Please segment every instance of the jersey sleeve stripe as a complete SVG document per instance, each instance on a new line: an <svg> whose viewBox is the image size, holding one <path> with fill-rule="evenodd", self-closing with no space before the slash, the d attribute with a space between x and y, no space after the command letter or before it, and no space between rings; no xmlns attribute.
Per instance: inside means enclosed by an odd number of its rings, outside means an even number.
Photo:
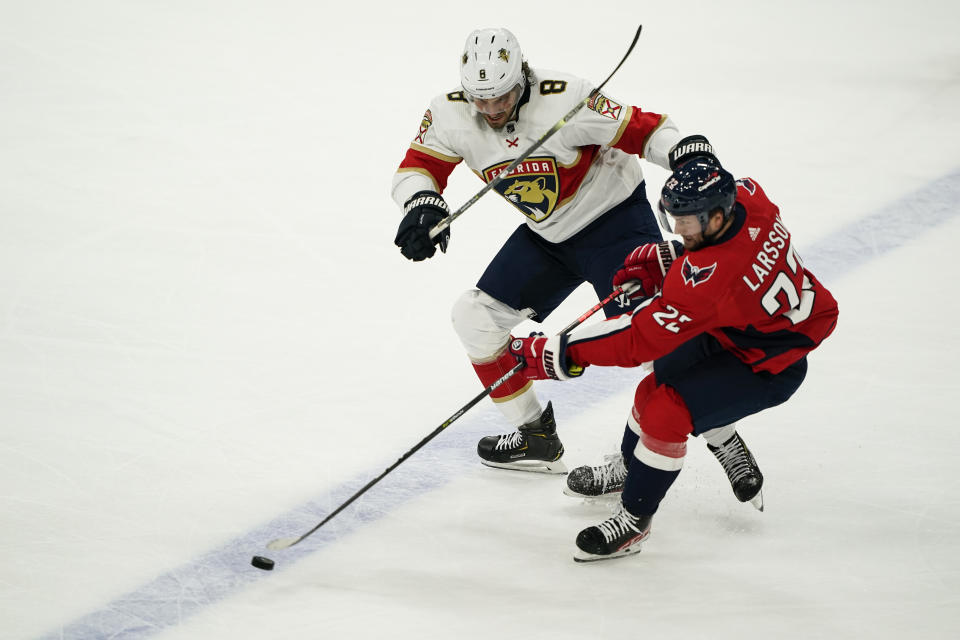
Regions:
<svg viewBox="0 0 960 640"><path fill-rule="evenodd" d="M415 173L425 176L432 181L434 190L439 193L443 191L436 179L430 172L425 169L414 167L409 167L407 168L401 168L397 170L396 174Z"/></svg>
<svg viewBox="0 0 960 640"><path fill-rule="evenodd" d="M615 147L622 137L625 131L630 124L635 110L633 106L628 106L627 112L614 137L607 146Z"/></svg>
<svg viewBox="0 0 960 640"><path fill-rule="evenodd" d="M616 137L611 142L609 146L617 148L629 153L643 157L646 144L651 135L667 120L668 116L649 112L643 112L637 108L631 106L629 116L621 127Z"/></svg>
<svg viewBox="0 0 960 640"><path fill-rule="evenodd" d="M411 145L399 167L397 173L413 171L424 175L430 178L436 187L437 192L442 193L446 186L448 178L461 159L442 155L435 152L427 153L426 148L418 145Z"/></svg>
<svg viewBox="0 0 960 640"><path fill-rule="evenodd" d="M413 143L412 143L409 148L418 152L446 162L456 164L462 161L462 157L453 156L449 156L441 153L428 147Z"/></svg>

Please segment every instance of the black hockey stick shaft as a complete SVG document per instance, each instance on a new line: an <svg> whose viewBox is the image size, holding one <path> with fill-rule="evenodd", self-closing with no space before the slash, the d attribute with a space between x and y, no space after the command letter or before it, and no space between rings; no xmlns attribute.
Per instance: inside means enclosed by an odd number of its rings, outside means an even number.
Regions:
<svg viewBox="0 0 960 640"><path fill-rule="evenodd" d="M484 389L476 396L463 406L380 474L355 493L314 527L299 537L282 538L271 541L267 546L268 549L275 550L285 549L297 544L317 531L424 446L509 379L525 367L525 363L518 362L518 364ZM627 287L616 289L609 295L568 325L560 333L565 334L582 323L605 305L620 295L632 291Z"/></svg>
<svg viewBox="0 0 960 640"><path fill-rule="evenodd" d="M517 365L485 389L457 411L444 422L375 478L368 483L327 516L313 528L297 538L282 538L270 542L266 547L273 550L284 549L297 544L318 530L361 496L438 435L446 428L523 368L524 363L518 363Z"/></svg>
<svg viewBox="0 0 960 640"><path fill-rule="evenodd" d="M593 90L588 96L578 103L562 118L557 122L532 145L458 209L433 227L429 233L429 237L433 239L452 224L452 222L480 199L486 193L508 177L513 170L529 157L570 120L592 99L596 96L625 62L635 47L642 29L640 24L627 51L617 66L600 85Z"/></svg>

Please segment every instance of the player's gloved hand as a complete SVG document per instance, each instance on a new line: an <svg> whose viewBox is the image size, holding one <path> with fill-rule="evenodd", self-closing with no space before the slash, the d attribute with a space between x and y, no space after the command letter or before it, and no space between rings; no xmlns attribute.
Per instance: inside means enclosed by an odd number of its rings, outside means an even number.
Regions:
<svg viewBox="0 0 960 640"><path fill-rule="evenodd" d="M655 295L660 289L668 269L678 255L682 254L682 245L675 241L663 241L656 243L650 243L639 246L628 255L624 262L624 266L615 273L612 283L614 287L619 287L634 280L639 283L640 287L631 293L631 298L649 297Z"/></svg>
<svg viewBox="0 0 960 640"><path fill-rule="evenodd" d="M432 257L436 251L434 245L439 245L442 252L446 251L450 236L449 227L432 239L428 236L430 229L450 214L449 207L440 194L433 191L426 190L415 193L404 205L404 216L399 226L395 242L405 257L414 261L420 261Z"/></svg>
<svg viewBox="0 0 960 640"><path fill-rule="evenodd" d="M533 332L526 338L512 338L509 348L510 353L526 365L519 373L529 380L567 380L582 375L584 368L570 361L566 356L567 334L547 338L541 333Z"/></svg>
<svg viewBox="0 0 960 640"><path fill-rule="evenodd" d="M668 153L670 170L674 171L691 159L698 158L711 161L719 166L720 164L714 153L713 148L705 136L697 134L682 138Z"/></svg>

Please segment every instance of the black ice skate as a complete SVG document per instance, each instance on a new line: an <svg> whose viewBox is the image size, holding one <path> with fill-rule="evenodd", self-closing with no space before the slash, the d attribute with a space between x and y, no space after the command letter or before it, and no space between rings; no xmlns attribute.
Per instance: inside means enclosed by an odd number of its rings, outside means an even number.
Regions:
<svg viewBox="0 0 960 640"><path fill-rule="evenodd" d="M759 510L763 512L763 499L762 492L763 476L754 458L739 434L736 433L718 448L708 444L709 450L715 455L722 465L728 477L735 495L739 501L744 502L748 501Z"/></svg>
<svg viewBox="0 0 960 640"><path fill-rule="evenodd" d="M509 434L485 437L480 440L477 450L483 464L493 467L525 471L559 474L568 472L566 466L560 459L564 452L563 446L557 435L552 403L549 403L538 419L519 427L518 431Z"/></svg>
<svg viewBox="0 0 960 640"><path fill-rule="evenodd" d="M576 540L577 550L574 556L575 562L589 562L620 557L640 552L642 542L649 536L652 517L648 515L635 516L628 512L621 504L616 514L598 525L583 529L578 535Z"/></svg>
<svg viewBox="0 0 960 640"><path fill-rule="evenodd" d="M575 497L592 498L617 495L622 492L627 473L627 468L622 453L604 456L604 464L597 466L580 466L571 471L567 478L564 494Z"/></svg>

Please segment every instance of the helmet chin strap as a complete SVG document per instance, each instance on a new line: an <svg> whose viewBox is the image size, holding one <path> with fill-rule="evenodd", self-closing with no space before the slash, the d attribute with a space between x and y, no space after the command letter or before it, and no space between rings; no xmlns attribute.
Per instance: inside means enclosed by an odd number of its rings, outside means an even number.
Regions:
<svg viewBox="0 0 960 640"><path fill-rule="evenodd" d="M524 98L528 96L528 88L529 86L527 80L526 75L524 74L519 85L520 89L516 102L508 121L515 121L519 119L519 108L528 101Z"/></svg>
<svg viewBox="0 0 960 640"><path fill-rule="evenodd" d="M518 120L519 110L520 105L518 100L517 104L515 104L508 118L508 122L513 122Z"/></svg>

